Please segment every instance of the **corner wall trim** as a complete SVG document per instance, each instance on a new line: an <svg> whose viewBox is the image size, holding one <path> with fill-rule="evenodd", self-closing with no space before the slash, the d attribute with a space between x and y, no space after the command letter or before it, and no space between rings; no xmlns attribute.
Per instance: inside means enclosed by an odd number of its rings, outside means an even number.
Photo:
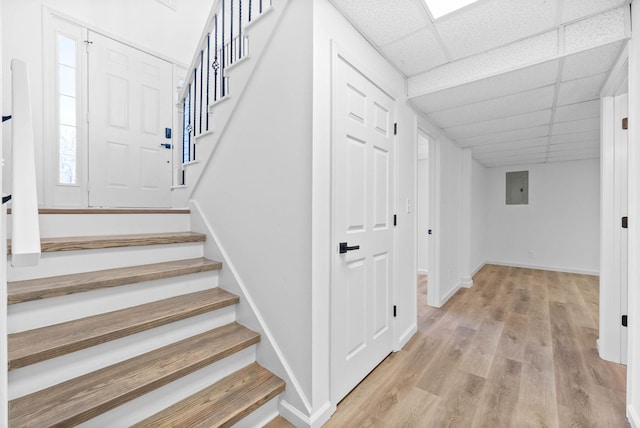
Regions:
<svg viewBox="0 0 640 428"><path fill-rule="evenodd" d="M640 428L640 418L632 405L628 405L627 408L627 416L630 424L632 428Z"/></svg>
<svg viewBox="0 0 640 428"><path fill-rule="evenodd" d="M331 404L328 400L324 405L320 407L318 411L309 417L304 415L295 407L283 399L281 399L279 407L281 416L298 427L319 428L328 421L331 416L335 411L336 407L331 405Z"/></svg>

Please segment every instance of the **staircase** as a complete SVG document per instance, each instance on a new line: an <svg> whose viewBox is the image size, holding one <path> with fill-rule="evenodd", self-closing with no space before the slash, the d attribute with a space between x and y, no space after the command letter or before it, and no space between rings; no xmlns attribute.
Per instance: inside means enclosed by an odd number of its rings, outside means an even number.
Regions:
<svg viewBox="0 0 640 428"><path fill-rule="evenodd" d="M176 426L184 427L263 426L277 415L277 397L285 388L284 381L256 363L256 348L261 336L236 322L235 307L240 298L218 287L218 271L224 268L221 263L203 258L205 235L189 232L189 212L185 210L153 211L107 210L50 210L40 216L42 236L42 257L40 265L34 268L8 268L8 297L9 427L85 426L90 427L143 427Z"/></svg>

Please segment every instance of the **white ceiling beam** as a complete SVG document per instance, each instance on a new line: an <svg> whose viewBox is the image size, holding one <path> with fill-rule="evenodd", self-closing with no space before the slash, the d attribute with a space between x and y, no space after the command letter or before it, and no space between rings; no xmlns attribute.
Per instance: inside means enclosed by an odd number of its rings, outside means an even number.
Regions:
<svg viewBox="0 0 640 428"><path fill-rule="evenodd" d="M412 77L408 78L408 94L410 98L432 93L510 72L521 68L556 60L563 57L625 39L630 38L630 19L628 5L614 10L560 26L550 31L495 49L448 63Z"/></svg>

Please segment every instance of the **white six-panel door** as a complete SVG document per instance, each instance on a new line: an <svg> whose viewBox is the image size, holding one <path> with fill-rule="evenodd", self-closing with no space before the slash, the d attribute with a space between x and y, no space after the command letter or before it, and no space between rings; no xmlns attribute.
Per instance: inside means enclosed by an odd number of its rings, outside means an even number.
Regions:
<svg viewBox="0 0 640 428"><path fill-rule="evenodd" d="M170 189L171 183L171 150L161 145L172 141L165 138L165 128L172 127L172 67L170 63L104 36L90 31L89 36L90 41L88 66L89 98L89 205L109 207L169 207L171 203Z"/></svg>
<svg viewBox="0 0 640 428"><path fill-rule="evenodd" d="M392 209L394 198L394 100L339 55L334 70L333 95L333 171L332 175L333 207L333 258L332 311L332 388L334 401L341 399L393 350L393 338L392 319L393 315L392 290L394 275L394 230ZM342 242L357 248L340 255L338 245Z"/></svg>

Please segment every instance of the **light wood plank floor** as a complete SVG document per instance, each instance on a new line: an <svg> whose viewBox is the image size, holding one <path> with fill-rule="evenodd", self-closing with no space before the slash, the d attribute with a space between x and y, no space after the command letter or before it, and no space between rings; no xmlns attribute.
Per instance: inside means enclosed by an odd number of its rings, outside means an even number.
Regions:
<svg viewBox="0 0 640 428"><path fill-rule="evenodd" d="M418 332L402 350L389 356L339 404L338 409L324 427L559 427L628 427L625 417L625 367L600 360L596 348L598 333L598 277L487 265L475 276L473 288L460 290L444 307L437 309L426 306L427 277L418 277Z"/></svg>

